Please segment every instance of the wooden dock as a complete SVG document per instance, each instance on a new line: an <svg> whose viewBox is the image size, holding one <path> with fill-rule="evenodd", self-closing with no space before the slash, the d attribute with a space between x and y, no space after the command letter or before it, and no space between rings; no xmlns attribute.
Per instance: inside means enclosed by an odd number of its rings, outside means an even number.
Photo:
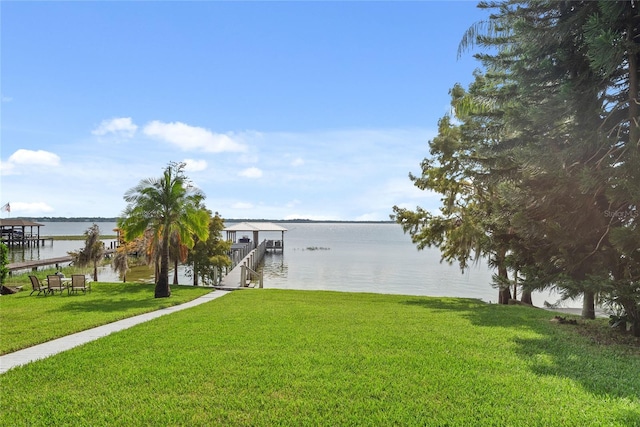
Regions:
<svg viewBox="0 0 640 427"><path fill-rule="evenodd" d="M10 247L15 246L22 246L24 247L44 245L46 240L50 240L40 236L40 227L45 225L22 219L0 219L0 227L2 242L3 243Z"/></svg>
<svg viewBox="0 0 640 427"><path fill-rule="evenodd" d="M14 271L25 270L29 270L36 271L38 267L54 265L57 269L62 264L70 263L74 260L71 256L67 255L67 256L58 257L39 260L32 260L26 261L7 264L7 267L10 273ZM105 255L110 255L115 251L112 249L105 250Z"/></svg>
<svg viewBox="0 0 640 427"><path fill-rule="evenodd" d="M64 257L59 257L40 260L34 260L12 263L6 265L10 273L17 270L25 270L29 269L33 271L36 271L38 267L44 266L55 265L56 268L59 268L59 265L72 262L73 258L70 256L62 256Z"/></svg>
<svg viewBox="0 0 640 427"><path fill-rule="evenodd" d="M250 280L252 276L259 279L259 283L258 287L263 288L263 280L262 275L257 273L256 271L264 256L267 246L266 239L250 252L227 273L222 279L220 285L214 287L221 290L233 290L250 288L255 286Z"/></svg>
<svg viewBox="0 0 640 427"><path fill-rule="evenodd" d="M44 246L47 241L51 242L53 245L53 237L24 236L26 237L18 239L13 238L13 239L3 235L2 239L2 243L10 247L17 246L32 247Z"/></svg>
<svg viewBox="0 0 640 427"><path fill-rule="evenodd" d="M215 289L220 290L230 291L249 288L245 282L245 286L241 286L241 274L242 264L238 264L238 265L226 274L222 279L220 285L213 286Z"/></svg>

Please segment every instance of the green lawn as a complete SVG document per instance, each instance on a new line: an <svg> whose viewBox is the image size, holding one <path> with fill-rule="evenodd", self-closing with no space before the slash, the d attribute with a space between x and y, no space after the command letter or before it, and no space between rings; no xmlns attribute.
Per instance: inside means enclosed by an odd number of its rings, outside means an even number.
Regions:
<svg viewBox="0 0 640 427"><path fill-rule="evenodd" d="M93 282L91 292L67 295L67 293L44 296L30 295L31 285L24 284L22 292L0 297L0 354L4 354L67 335L129 317L186 302L212 291L211 288L180 286L172 286L172 298L154 299L154 285L134 283L113 283Z"/></svg>
<svg viewBox="0 0 640 427"><path fill-rule="evenodd" d="M553 313L525 307L489 305L473 300L386 295L280 290L252 290L235 292L213 301L148 322L44 360L35 362L0 375L0 425L117 425L208 426L212 425L269 426L417 425L421 426L640 426L640 354L621 347L599 345L575 332L582 326L552 324ZM75 296L74 310L92 317L96 308ZM101 310L119 311L116 303Z"/></svg>

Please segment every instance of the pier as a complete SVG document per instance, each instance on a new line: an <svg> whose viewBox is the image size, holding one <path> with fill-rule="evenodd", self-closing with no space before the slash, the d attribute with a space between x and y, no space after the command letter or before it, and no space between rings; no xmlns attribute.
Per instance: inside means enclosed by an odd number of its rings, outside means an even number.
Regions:
<svg viewBox="0 0 640 427"><path fill-rule="evenodd" d="M257 272L267 250L280 251L284 251L284 234L288 229L275 224L262 222L252 223L244 222L225 228L227 235L227 240L231 240L232 244L231 258L232 262L232 268L222 280L220 285L215 287L218 289L227 290L240 289L250 287L255 287L251 280L257 280L259 289L263 287L263 279L262 274ZM258 244L259 232L276 232L281 233L281 240L275 239L264 240ZM252 233L253 241L248 235L244 235L239 239L236 238L238 232L243 232Z"/></svg>
<svg viewBox="0 0 640 427"><path fill-rule="evenodd" d="M26 270L37 271L37 267L50 266L54 265L56 269L60 268L60 264L65 264L73 262L73 258L68 255L66 256L58 257L39 260L33 260L11 263L6 266L10 274L14 271ZM115 249L105 249L105 255L109 255L114 253Z"/></svg>
<svg viewBox="0 0 640 427"><path fill-rule="evenodd" d="M263 278L262 273L258 273L257 271L267 249L267 242L265 240L249 252L239 261L233 265L232 269L222 278L220 285L214 287L221 290L232 290L255 287L251 280L257 280L259 289L263 287Z"/></svg>
<svg viewBox="0 0 640 427"><path fill-rule="evenodd" d="M231 263L231 268L225 276L221 278L220 284L214 288L226 290L233 290L258 286L263 287L262 273L258 273L259 267L267 251L284 251L284 234L288 229L272 223L250 223L244 222L225 228L227 239L233 243L230 253ZM38 267L51 266L58 268L62 265L73 262L73 258L68 255L60 257L11 263L7 265L10 274L15 271L26 270L37 271ZM280 233L280 239L265 239L258 243L259 232L275 232ZM116 245L112 243L111 247L105 250L106 255L114 253ZM15 225L1 224L7 227L26 227L30 225L21 224ZM237 232L244 232L251 233L253 239L244 234L238 239ZM39 240L48 240L39 237L39 229L37 235ZM43 225L34 223L31 225L35 227Z"/></svg>
<svg viewBox="0 0 640 427"><path fill-rule="evenodd" d="M271 250L284 250L284 234L288 229L273 223L265 222L257 222L253 223L247 222L242 222L225 228L224 230L227 235L227 240L231 240L233 244L242 243L248 243L253 242L253 249L257 247L259 240L259 232L280 233L282 237L278 240L273 239L265 241L265 248ZM248 234L244 235L239 239L237 239L237 232L244 233L251 233L253 238L252 240Z"/></svg>
<svg viewBox="0 0 640 427"><path fill-rule="evenodd" d="M27 247L44 245L47 240L53 242L52 238L40 237L40 227L45 226L43 224L21 219L0 219L0 225L1 241L8 246L20 246Z"/></svg>
<svg viewBox="0 0 640 427"><path fill-rule="evenodd" d="M70 256L65 256L61 257L58 257L40 260L34 260L12 263L6 265L10 273L14 271L25 270L29 270L36 271L38 267L54 265L57 270L60 266L60 265L72 262L73 258Z"/></svg>

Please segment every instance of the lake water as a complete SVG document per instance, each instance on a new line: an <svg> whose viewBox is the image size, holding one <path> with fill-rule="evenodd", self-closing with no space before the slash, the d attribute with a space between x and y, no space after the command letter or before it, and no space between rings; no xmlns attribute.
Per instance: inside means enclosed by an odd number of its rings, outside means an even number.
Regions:
<svg viewBox="0 0 640 427"><path fill-rule="evenodd" d="M439 250L435 248L419 251L398 224L346 223L282 223L288 230L285 234L285 248L283 252L267 253L264 263L264 287L269 288L383 293L413 295L466 297L482 299L487 302L496 302L498 291L491 286L492 271L483 264L471 268L462 273L457 265L441 264ZM9 263L26 259L43 259L67 255L68 251L82 249L84 241L48 241L45 246L11 250ZM40 232L41 236L81 235L93 223L79 222L43 222ZM555 302L559 297L552 293L537 293L533 295L534 305L541 306L544 301ZM99 280L118 281L118 277L108 266L99 271ZM103 235L112 235L116 224L112 222L97 223ZM281 233L260 233L259 239L281 239ZM183 271L179 271L180 283L191 283ZM563 305L570 307L580 307L579 302L570 302ZM112 240L105 240L108 246Z"/></svg>

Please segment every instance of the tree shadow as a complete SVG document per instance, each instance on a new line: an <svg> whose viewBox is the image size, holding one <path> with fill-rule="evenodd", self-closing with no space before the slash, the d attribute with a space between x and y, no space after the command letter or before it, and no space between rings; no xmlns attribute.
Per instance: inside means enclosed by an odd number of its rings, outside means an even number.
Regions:
<svg viewBox="0 0 640 427"><path fill-rule="evenodd" d="M185 301L181 299L164 298L160 299L155 298L154 293L154 285L144 285L136 284L133 286L128 286L111 289L107 286L103 286L98 290L93 290L85 294L84 293L66 294L61 297L66 299L65 303L57 309L58 311L71 312L123 312L123 317L139 314L134 311L145 308L144 312L160 309L184 303ZM94 294L99 292L99 296Z"/></svg>
<svg viewBox="0 0 640 427"><path fill-rule="evenodd" d="M116 312L120 311L126 313L133 309L147 308L150 310L161 309L173 305L179 304L180 302L173 304L169 303L165 305L159 306L157 301L151 293L148 299L144 299L134 300L122 298L104 298L87 300L83 301L79 299L69 302L63 306L59 307L58 311L65 312Z"/></svg>
<svg viewBox="0 0 640 427"><path fill-rule="evenodd" d="M404 301L403 304L422 307L432 310L448 310L466 318L475 326L505 328L513 332L513 341L516 345L515 352L525 365L536 375L542 377L564 377L576 382L593 395L608 399L612 398L627 399L632 402L640 402L640 358L636 355L626 355L618 348L602 346L575 331L576 326L551 322L557 313L533 307L487 304L479 300L466 299L428 298ZM631 421L629 425L640 425L640 410L629 410L627 415L618 413L616 417ZM528 332L519 336L517 331ZM531 331L535 334L536 338L531 338Z"/></svg>
<svg viewBox="0 0 640 427"><path fill-rule="evenodd" d="M488 305L479 299L465 298L434 297L424 298L416 297L402 302L404 305L421 307L432 310L449 310L460 311L472 310Z"/></svg>

